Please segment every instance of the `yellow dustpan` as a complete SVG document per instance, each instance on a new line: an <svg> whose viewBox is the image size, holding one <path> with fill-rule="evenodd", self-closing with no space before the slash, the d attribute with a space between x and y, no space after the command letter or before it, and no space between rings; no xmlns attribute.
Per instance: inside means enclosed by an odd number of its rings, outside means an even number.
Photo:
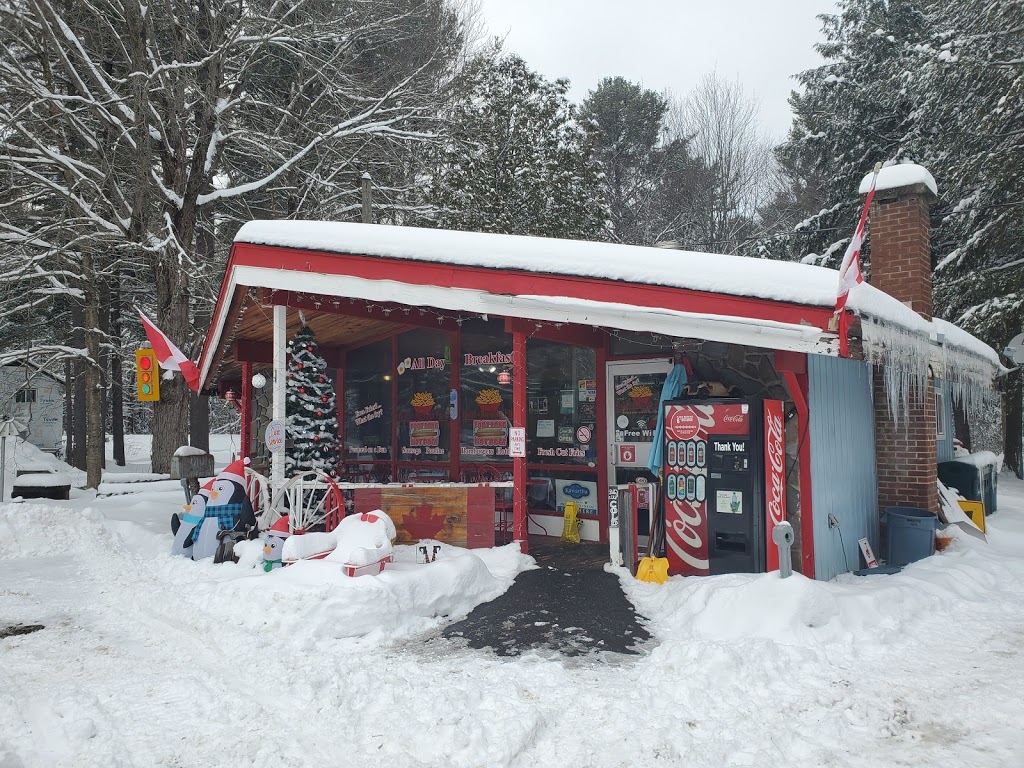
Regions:
<svg viewBox="0 0 1024 768"><path fill-rule="evenodd" d="M652 492L650 504L655 505L652 528L650 535L647 555L640 560L637 569L636 578L642 581L659 584L667 582L669 578L668 571L669 565L668 558L656 556L663 549L664 541L664 522L657 504L657 494Z"/></svg>

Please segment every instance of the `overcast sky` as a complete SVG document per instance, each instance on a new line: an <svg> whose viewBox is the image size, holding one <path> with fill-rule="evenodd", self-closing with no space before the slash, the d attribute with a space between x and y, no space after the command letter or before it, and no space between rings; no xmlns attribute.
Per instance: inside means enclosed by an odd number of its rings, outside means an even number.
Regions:
<svg viewBox="0 0 1024 768"><path fill-rule="evenodd" d="M581 102L604 76L620 76L659 92L667 88L682 98L705 73L716 71L723 79L739 79L745 89L760 100L763 128L776 139L783 138L791 120L787 97L796 84L790 76L821 62L812 45L820 40L820 24L815 15L835 9L833 0L479 0L490 36L506 37L506 49L518 53L534 69L550 79L564 77L572 81L571 99Z"/></svg>

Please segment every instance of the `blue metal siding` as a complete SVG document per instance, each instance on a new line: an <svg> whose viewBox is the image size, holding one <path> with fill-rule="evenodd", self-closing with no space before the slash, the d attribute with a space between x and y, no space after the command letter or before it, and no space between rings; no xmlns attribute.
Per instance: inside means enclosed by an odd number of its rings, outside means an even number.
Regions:
<svg viewBox="0 0 1024 768"><path fill-rule="evenodd" d="M953 425L951 395L950 388L945 381L935 380L936 396L936 415L937 423L944 426L943 437L937 437L937 462L953 460Z"/></svg>
<svg viewBox="0 0 1024 768"><path fill-rule="evenodd" d="M867 537L875 553L879 553L879 528L875 455L874 416L869 366L863 362L812 354L808 356L808 372L815 569L817 579L829 580L838 574L860 568L859 539ZM839 521L839 528L829 528L829 514Z"/></svg>

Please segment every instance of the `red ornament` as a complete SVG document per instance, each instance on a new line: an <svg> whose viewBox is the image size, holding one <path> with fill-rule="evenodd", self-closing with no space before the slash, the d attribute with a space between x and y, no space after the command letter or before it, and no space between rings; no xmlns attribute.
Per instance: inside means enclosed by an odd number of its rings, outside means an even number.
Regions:
<svg viewBox="0 0 1024 768"><path fill-rule="evenodd" d="M303 364L301 363L297 363L296 366L299 370L303 369Z"/></svg>
<svg viewBox="0 0 1024 768"><path fill-rule="evenodd" d="M316 415L317 417L321 417L323 414L321 413L323 412L318 410L317 412L316 410Z"/></svg>
<svg viewBox="0 0 1024 768"><path fill-rule="evenodd" d="M306 350L312 352L313 350L314 349L312 345L307 345Z"/></svg>
<svg viewBox="0 0 1024 768"><path fill-rule="evenodd" d="M326 403L327 401L328 403L328 397L324 396L323 398L322 396L322 402Z"/></svg>
<svg viewBox="0 0 1024 768"><path fill-rule="evenodd" d="M320 440L320 438L318 435L314 435L312 439L316 442Z"/></svg>
<svg viewBox="0 0 1024 768"><path fill-rule="evenodd" d="M323 376L319 376L318 378L318 382L323 383L325 380Z"/></svg>

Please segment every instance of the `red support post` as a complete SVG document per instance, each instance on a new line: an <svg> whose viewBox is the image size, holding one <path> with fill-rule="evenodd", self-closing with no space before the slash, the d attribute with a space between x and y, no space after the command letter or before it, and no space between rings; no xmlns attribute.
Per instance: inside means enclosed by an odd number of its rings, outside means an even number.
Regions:
<svg viewBox="0 0 1024 768"><path fill-rule="evenodd" d="M606 347L602 346L595 349L595 374L597 381L596 419L595 426L596 434L591 437L595 440L598 486L599 541L608 544L609 512L608 508L609 488L609 474L607 445L608 429L606 407L607 394L605 389L607 353Z"/></svg>
<svg viewBox="0 0 1024 768"><path fill-rule="evenodd" d="M241 401L240 418L240 454L242 458L250 458L252 449L252 415L253 407L252 362L244 361L242 365Z"/></svg>
<svg viewBox="0 0 1024 768"><path fill-rule="evenodd" d="M800 477L801 544L802 552L802 574L809 578L815 578L814 538L811 469L811 441L809 431L809 415L807 374L783 370L779 372L785 381L798 415L798 446Z"/></svg>
<svg viewBox="0 0 1024 768"><path fill-rule="evenodd" d="M450 429L449 441L450 453L450 477L453 482L461 482L461 429L462 419L461 386L461 369L459 361L461 360L461 331L458 327L449 333L449 345L451 361L449 375L449 382L450 390L456 392L457 396L455 419L449 417ZM452 404L449 400L449 410Z"/></svg>
<svg viewBox="0 0 1024 768"><path fill-rule="evenodd" d="M527 428L527 336L522 330L513 331L513 426ZM527 457L518 457L513 459L513 526L514 540L519 541L523 553L528 553L527 498Z"/></svg>
<svg viewBox="0 0 1024 768"><path fill-rule="evenodd" d="M338 423L338 440L339 450L336 460L336 473L339 478L344 478L345 474L346 445L345 438L345 367L348 363L343 353L340 366L336 370L335 396L336 400L336 416Z"/></svg>
<svg viewBox="0 0 1024 768"><path fill-rule="evenodd" d="M399 350L399 343L398 336L394 335L391 340L391 360L390 367L386 375L390 376L391 388L392 423L391 448L391 482L399 482L399 472L398 468L399 456L398 438L399 430L398 378L396 374Z"/></svg>

